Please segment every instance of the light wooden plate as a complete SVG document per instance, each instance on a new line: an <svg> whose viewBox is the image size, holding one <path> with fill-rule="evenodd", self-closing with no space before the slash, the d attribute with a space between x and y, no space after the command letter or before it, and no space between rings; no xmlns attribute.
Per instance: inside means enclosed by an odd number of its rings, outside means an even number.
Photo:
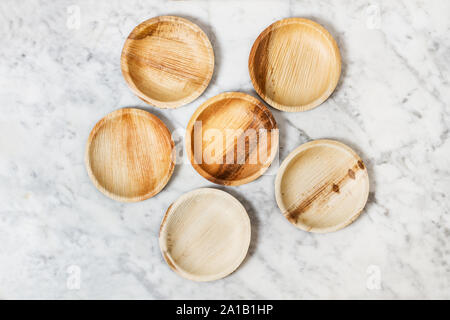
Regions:
<svg viewBox="0 0 450 320"><path fill-rule="evenodd" d="M317 23L307 19L297 18L288 18L273 23L260 34L253 45L250 53L248 66L251 80L256 91L265 101L273 107L285 111L306 111L319 105L327 99L334 90L339 80L341 69L341 59L339 50L335 41L328 31Z"/></svg>
<svg viewBox="0 0 450 320"><path fill-rule="evenodd" d="M174 143L168 129L160 119L146 111L132 108L123 108L110 113L96 124L89 136L86 151L86 165L88 173L95 186L103 193L113 199L125 202L133 202L147 199L157 194L168 182L173 172L175 161Z"/></svg>
<svg viewBox="0 0 450 320"><path fill-rule="evenodd" d="M222 278L233 272L243 261L247 253L250 242L251 234L250 220L245 209L237 199L223 191L210 188L203 188L195 190L183 195L169 207L162 221L159 236L160 247L164 258L168 265L177 273L185 278L196 281L210 281Z"/></svg>
<svg viewBox="0 0 450 320"><path fill-rule="evenodd" d="M150 104L160 108L175 108L195 100L207 87L212 77L214 66L214 54L210 41L204 32L195 24L183 18L172 16L161 16L147 20L136 27L131 33L125 43L121 58L121 66L123 75L129 86L138 97Z"/></svg>
<svg viewBox="0 0 450 320"><path fill-rule="evenodd" d="M276 122L270 111L256 98L244 93L236 92L226 92L209 99L198 108L189 121L186 132L186 145L188 157L196 171L205 178L212 182L223 185L241 185L254 180L263 174L271 164L277 152L279 135ZM201 130L195 127L201 122Z"/></svg>
<svg viewBox="0 0 450 320"><path fill-rule="evenodd" d="M330 140L316 140L302 145L293 151L283 162L276 177L275 188L277 204L286 218L293 224L299 228L308 231L322 233L335 231L345 227L355 220L360 214L366 203L369 192L369 179L365 165L358 155L349 147L339 142Z"/></svg>

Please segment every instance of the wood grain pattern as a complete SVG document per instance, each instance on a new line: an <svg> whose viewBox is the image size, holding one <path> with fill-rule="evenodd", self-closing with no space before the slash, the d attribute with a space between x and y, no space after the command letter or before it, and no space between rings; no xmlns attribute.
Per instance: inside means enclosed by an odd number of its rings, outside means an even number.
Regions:
<svg viewBox="0 0 450 320"><path fill-rule="evenodd" d="M349 147L339 142L330 140L316 140L302 145L293 151L283 162L276 177L275 188L277 204L286 218L297 227L307 231L322 233L339 230L354 221L360 214L366 203L369 192L369 179L365 165L358 155Z"/></svg>
<svg viewBox="0 0 450 320"><path fill-rule="evenodd" d="M236 92L226 92L218 95L208 100L197 109L189 121L186 132L186 145L188 157L196 171L211 182L224 185L241 185L254 180L264 173L270 165L276 154L278 146L278 129L274 118L270 111L257 99L247 94ZM194 130L194 124L201 122L202 130L198 131ZM220 137L211 137L210 132L220 133ZM211 159L206 159L205 154L211 154ZM253 137L252 132L256 132ZM195 145L200 142L200 146ZM228 159L233 159L231 163Z"/></svg>
<svg viewBox="0 0 450 320"><path fill-rule="evenodd" d="M273 23L260 34L253 45L250 53L248 66L251 80L256 91L265 101L273 107L285 111L306 111L319 105L329 97L337 85L341 70L341 59L339 50L335 41L328 31L320 25L308 19L296 18L288 18Z"/></svg>
<svg viewBox="0 0 450 320"><path fill-rule="evenodd" d="M239 201L229 194L220 190L208 188L201 188L185 194L169 207L161 223L159 238L160 247L164 258L168 265L176 272L183 277L195 281L210 281L222 278L230 274L239 266L246 256L250 242L251 234L250 220L245 209Z"/></svg>
<svg viewBox="0 0 450 320"><path fill-rule="evenodd" d="M133 202L148 199L162 190L169 180L173 172L175 161L175 153L174 144L169 131L162 121L148 112L132 108L124 108L112 112L98 122L93 129L89 137L86 150L86 165L88 173L95 186L103 193L113 199L125 202Z"/></svg>
<svg viewBox="0 0 450 320"><path fill-rule="evenodd" d="M181 17L169 16L161 16L147 20L136 27L131 33L126 41L122 52L121 61L122 73L126 81L135 94L147 103L160 108L175 108L195 100L207 87L212 77L214 66L214 54L210 41L204 32L195 24Z"/></svg>

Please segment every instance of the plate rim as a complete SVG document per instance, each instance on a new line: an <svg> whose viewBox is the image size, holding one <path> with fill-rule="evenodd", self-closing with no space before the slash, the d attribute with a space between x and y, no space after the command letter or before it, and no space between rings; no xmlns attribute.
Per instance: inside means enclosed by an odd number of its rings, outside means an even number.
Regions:
<svg viewBox="0 0 450 320"><path fill-rule="evenodd" d="M146 20L135 26L126 39L121 52L120 61L121 71L126 83L135 95L148 104L163 109L174 109L183 106L192 102L202 95L209 85L213 75L215 66L215 61L214 50L210 41L206 33L195 23L183 17L172 15L161 15ZM198 34L209 52L207 64L209 65L208 72L204 81L200 86L189 95L178 100L166 102L158 100L148 96L137 87L131 77L128 65L128 60L126 54L131 43L134 39L129 38L137 33L137 29L142 26L150 25L161 22L177 23L185 26Z"/></svg>
<svg viewBox="0 0 450 320"><path fill-rule="evenodd" d="M271 106L276 109L287 112L301 112L310 110L316 108L328 99L332 94L336 88L339 82L342 70L342 60L339 48L336 41L327 29L320 24L312 20L306 18L292 17L279 20L271 24L260 33L254 42L250 51L248 62L248 69L251 81L254 88L258 95ZM262 40L266 37L269 32L289 24L305 24L319 31L328 41L334 53L337 62L338 70L335 83L327 88L322 95L313 101L305 105L288 106L277 102L265 94L265 90L262 90L257 82L253 66L257 50Z"/></svg>
<svg viewBox="0 0 450 320"><path fill-rule="evenodd" d="M147 111L141 109L125 107L112 111L99 120L95 125L91 131L88 138L85 149L85 165L89 178L97 189L106 196L114 200L122 202L139 202L151 198L160 192L168 183L173 173L176 161L175 145L169 130L162 120L155 115ZM106 122L123 115L125 113L130 113L142 116L156 123L165 133L170 143L171 151L171 162L168 173L164 177L164 179L159 182L157 186L145 194L141 196L127 197L116 194L110 191L101 184L92 170L90 154L90 147L98 132Z"/></svg>
<svg viewBox="0 0 450 320"><path fill-rule="evenodd" d="M183 194L170 204L161 221L158 237L158 241L161 253L166 264L176 273L182 277L189 280L200 282L215 281L226 277L236 271L242 264L247 256L251 241L251 222L247 211L241 202L236 197L225 191L215 188L204 187L192 190ZM174 212L183 202L190 199L202 193L211 193L225 198L237 204L243 216L242 223L245 223L246 242L242 246L242 251L234 263L230 267L223 271L212 275L204 276L196 275L185 270L179 267L170 255L167 249L165 234L167 236L167 226L168 216Z"/></svg>
<svg viewBox="0 0 450 320"><path fill-rule="evenodd" d="M325 139L318 139L309 141L297 147L292 151L289 154L283 161L278 170L275 180L275 196L277 205L284 218L286 218L286 209L282 199L281 190L281 183L287 168L291 163L300 153L312 148L322 145L330 146L344 151L351 154L357 161L361 161L364 165L365 179L364 177L365 199L361 208L357 208L351 218L334 226L322 228L311 227L301 222L293 223L287 219L286 220L292 225L304 231L315 233L328 233L337 231L342 229L354 222L361 214L367 203L370 190L370 182L367 167L357 153L347 145L337 140Z"/></svg>

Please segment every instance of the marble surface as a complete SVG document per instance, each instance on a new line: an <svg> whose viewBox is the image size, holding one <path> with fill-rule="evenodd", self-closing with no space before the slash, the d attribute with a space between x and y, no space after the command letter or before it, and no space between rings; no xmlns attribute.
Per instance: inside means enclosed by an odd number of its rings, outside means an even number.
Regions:
<svg viewBox="0 0 450 320"><path fill-rule="evenodd" d="M450 2L446 1L200 1L26 1L2 0L0 4L0 26L2 42L0 49L0 217L0 298L104 299L235 298L270 298L283 299L352 298L450 298L450 220L448 191L450 187L450 149L449 128ZM325 138L337 139L353 147L366 162L371 180L369 201L361 217L346 229L330 234L312 234L295 229L279 212L274 196L275 163L266 175L244 186L222 188L241 200L250 215L253 233L249 254L241 267L229 277L212 283L195 283L181 278L169 269L161 256L157 238L160 222L167 207L183 193L199 187L212 186L188 164L177 165L172 179L163 191L153 198L139 203L125 204L113 201L98 192L88 178L83 162L85 143L94 124L107 113L125 106L142 107L157 115L173 130L182 155L184 127L197 106L206 99L224 91L242 91L255 95L247 71L247 59L253 41L266 26L279 19L294 16L312 18L325 26L338 41L343 61L343 71L337 90L323 105L309 112L290 114L271 109L281 129L279 159L283 159L297 146L312 139ZM131 93L121 75L119 60L124 40L135 25L148 18L165 14L179 15L197 22L208 34L215 50L216 64L212 82L203 95L191 104L175 110L162 110L148 106Z"/></svg>

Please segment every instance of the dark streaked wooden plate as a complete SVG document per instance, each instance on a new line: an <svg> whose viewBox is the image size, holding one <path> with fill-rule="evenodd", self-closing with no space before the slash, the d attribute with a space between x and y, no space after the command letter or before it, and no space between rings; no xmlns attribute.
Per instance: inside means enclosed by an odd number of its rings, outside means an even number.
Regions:
<svg viewBox="0 0 450 320"><path fill-rule="evenodd" d="M236 92L226 92L209 99L198 108L189 121L186 132L186 145L188 157L196 171L205 178L212 182L223 185L240 185L253 181L265 172L273 160L277 152L279 135L277 125L271 112L256 98L244 93ZM201 122L201 131L197 128Z"/></svg>
<svg viewBox="0 0 450 320"><path fill-rule="evenodd" d="M183 195L169 207L161 223L159 237L159 242L163 257L169 266L177 273L185 278L196 281L210 281L222 278L233 272L242 262L247 254L251 237L251 230L250 221L245 209L239 201L229 194L220 190L209 188L204 188L195 190Z"/></svg>
<svg viewBox="0 0 450 320"><path fill-rule="evenodd" d="M126 41L122 53L121 62L122 73L126 81L135 94L147 103L160 108L175 108L195 100L207 87L212 77L214 66L214 53L210 42L207 36L197 25L186 19L174 16L160 16L148 20L138 25L131 33Z"/></svg>
<svg viewBox="0 0 450 320"><path fill-rule="evenodd" d="M336 42L327 30L316 22L307 19L297 18L289 18L275 22L264 30L258 37L252 47L249 58L248 66L251 80L256 91L268 104L275 108L289 112L309 110L323 103L335 89L339 79L341 70L341 59L339 49Z"/></svg>
<svg viewBox="0 0 450 320"><path fill-rule="evenodd" d="M88 173L95 186L103 193L113 199L125 202L134 202L147 199L155 195L162 190L169 180L174 170L175 159L174 144L169 131L160 119L148 112L133 108L124 108L112 112L99 121L90 133L86 149L86 165Z"/></svg>
<svg viewBox="0 0 450 320"><path fill-rule="evenodd" d="M339 142L331 140L316 140L304 144L293 151L283 162L278 171L275 184L276 201L281 211L290 222L299 228L308 231L322 233L336 231L348 225L358 217L366 204L369 192L369 180L366 168L362 160L351 148Z"/></svg>

